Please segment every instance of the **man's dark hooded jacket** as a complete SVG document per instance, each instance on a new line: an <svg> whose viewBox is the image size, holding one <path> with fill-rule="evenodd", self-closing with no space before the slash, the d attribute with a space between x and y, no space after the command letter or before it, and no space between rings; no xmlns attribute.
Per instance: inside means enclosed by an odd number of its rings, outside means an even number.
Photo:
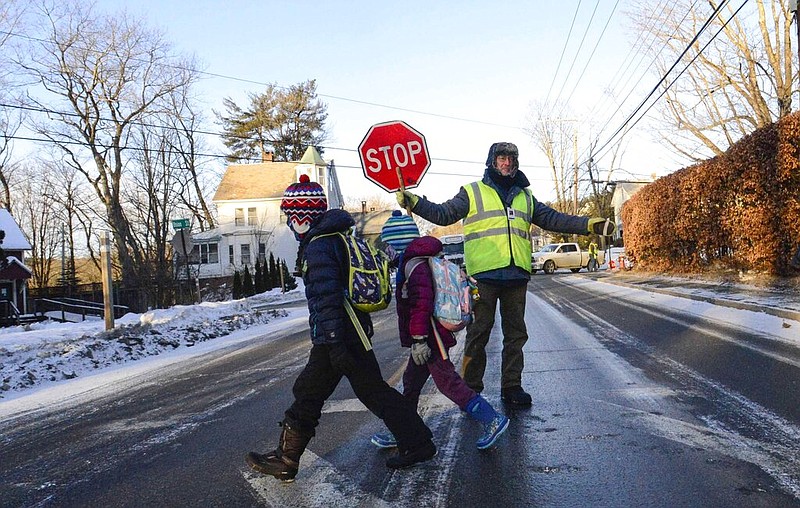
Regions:
<svg viewBox="0 0 800 508"><path fill-rule="evenodd" d="M441 204L432 203L422 196L413 209L414 213L435 224L444 226L452 224L467 217L470 206L468 193L462 185L455 197ZM588 217L575 216L558 212L530 195L534 205L533 224L545 230L563 233L588 234ZM530 182L522 171L518 170L513 176L503 177L498 175L494 167L496 143L491 145L487 156L486 167L482 182L496 191L506 206L510 206L515 196L521 192L526 192ZM490 281L526 281L530 279L529 273L515 266L510 266L473 275L476 279Z"/></svg>

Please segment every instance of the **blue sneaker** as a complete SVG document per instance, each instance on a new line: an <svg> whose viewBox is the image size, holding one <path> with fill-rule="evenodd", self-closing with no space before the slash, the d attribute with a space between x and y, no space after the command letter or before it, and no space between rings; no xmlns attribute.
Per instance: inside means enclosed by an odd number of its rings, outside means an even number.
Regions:
<svg viewBox="0 0 800 508"><path fill-rule="evenodd" d="M482 435L476 442L477 448L482 450L491 447L496 441L507 429L509 425L509 418L497 412L493 419L488 423L484 425L484 431Z"/></svg>
<svg viewBox="0 0 800 508"><path fill-rule="evenodd" d="M391 432L383 432L381 433L377 433L372 436L370 440L372 444L379 448L393 448L397 447L397 443L395 438Z"/></svg>

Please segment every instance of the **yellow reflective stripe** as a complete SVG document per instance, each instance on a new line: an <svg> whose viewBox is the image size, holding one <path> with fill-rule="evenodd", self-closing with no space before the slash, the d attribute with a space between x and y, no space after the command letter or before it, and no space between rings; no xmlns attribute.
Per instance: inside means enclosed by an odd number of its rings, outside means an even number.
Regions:
<svg viewBox="0 0 800 508"><path fill-rule="evenodd" d="M524 229L517 227L513 227L512 225L511 231L513 235L520 237L526 240L530 238L530 233L528 229Z"/></svg>
<svg viewBox="0 0 800 508"><path fill-rule="evenodd" d="M469 234L465 234L465 241L473 240L481 238L485 238L495 236L506 237L508 231L506 227L497 228L468 233Z"/></svg>
<svg viewBox="0 0 800 508"><path fill-rule="evenodd" d="M480 213L481 215L476 214L476 215L469 216L464 219L464 224L470 224L493 218L506 219L507 215L505 209L501 210L486 210Z"/></svg>

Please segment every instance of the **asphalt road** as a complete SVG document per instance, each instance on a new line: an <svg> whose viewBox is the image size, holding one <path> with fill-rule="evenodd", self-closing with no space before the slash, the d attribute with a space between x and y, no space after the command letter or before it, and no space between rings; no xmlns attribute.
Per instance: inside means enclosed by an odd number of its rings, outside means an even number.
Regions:
<svg viewBox="0 0 800 508"><path fill-rule="evenodd" d="M503 408L499 400L500 324L490 343L485 396L512 418L510 429L494 449L479 452L474 445L480 429L430 385L419 410L432 430L440 452L434 460L409 470L389 471L383 464L391 452L373 449L367 438L383 426L354 399L348 384L343 381L325 409L319 430L303 457L297 481L289 485L249 472L242 457L249 450L267 451L276 445L283 410L291 403L291 385L305 362L309 345L305 327L283 337L268 337L197 358L182 366L149 374L135 388L50 412L45 409L0 422L0 506L227 506L499 506L682 506L769 507L800 506L800 366L800 352L768 338L660 309L630 304L563 283L568 274L535 275L531 283L527 312L530 339L526 347L525 385L535 398L530 410ZM398 387L405 356L395 339L393 310L376 313L375 348L386 379ZM461 345L453 351L454 361L460 363Z"/></svg>

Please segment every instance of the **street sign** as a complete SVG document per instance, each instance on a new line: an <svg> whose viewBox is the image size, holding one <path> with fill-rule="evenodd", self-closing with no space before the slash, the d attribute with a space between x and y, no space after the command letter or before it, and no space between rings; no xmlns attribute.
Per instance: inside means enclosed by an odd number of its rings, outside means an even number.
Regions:
<svg viewBox="0 0 800 508"><path fill-rule="evenodd" d="M430 165L430 158L424 136L404 122L400 120L373 125L368 131L358 148L361 164L365 177L388 192L417 187Z"/></svg>
<svg viewBox="0 0 800 508"><path fill-rule="evenodd" d="M179 229L175 234L171 241L174 251L185 257L191 253L194 246L191 236L191 232L187 229Z"/></svg>
<svg viewBox="0 0 800 508"><path fill-rule="evenodd" d="M173 229L178 230L186 229L190 227L190 224L189 219L175 219L173 220L172 221L172 225Z"/></svg>

